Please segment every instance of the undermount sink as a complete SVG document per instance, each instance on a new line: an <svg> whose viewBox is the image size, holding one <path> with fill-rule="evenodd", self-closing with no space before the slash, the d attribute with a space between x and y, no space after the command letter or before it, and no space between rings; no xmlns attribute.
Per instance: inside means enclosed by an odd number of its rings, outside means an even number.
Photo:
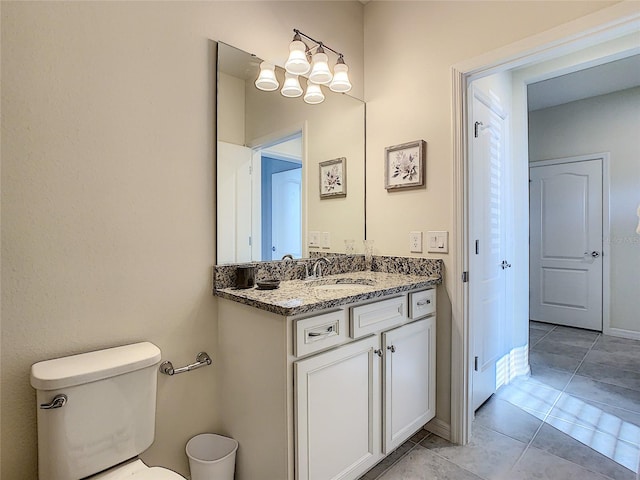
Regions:
<svg viewBox="0 0 640 480"><path fill-rule="evenodd" d="M334 279L328 278L311 281L306 285L315 290L325 291L348 290L366 290L376 283L372 280L366 279L340 278L336 278Z"/></svg>
<svg viewBox="0 0 640 480"><path fill-rule="evenodd" d="M340 290L366 290L371 286L364 284L366 285L360 284L327 284L323 285L318 285L311 288L318 290L325 290L329 291Z"/></svg>

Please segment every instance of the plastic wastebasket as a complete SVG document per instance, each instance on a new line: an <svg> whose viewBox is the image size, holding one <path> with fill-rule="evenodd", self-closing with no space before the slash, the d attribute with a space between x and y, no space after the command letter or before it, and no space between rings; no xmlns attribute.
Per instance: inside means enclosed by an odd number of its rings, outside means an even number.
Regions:
<svg viewBox="0 0 640 480"><path fill-rule="evenodd" d="M231 438L215 434L199 434L190 439L186 445L186 453L188 457L191 476L191 480L233 480L235 469L235 459L238 446L238 442Z"/></svg>

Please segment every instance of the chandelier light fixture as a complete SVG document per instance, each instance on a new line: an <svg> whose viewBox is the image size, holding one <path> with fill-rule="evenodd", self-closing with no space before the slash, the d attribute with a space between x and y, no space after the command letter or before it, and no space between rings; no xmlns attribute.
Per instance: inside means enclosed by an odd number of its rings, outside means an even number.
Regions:
<svg viewBox="0 0 640 480"><path fill-rule="evenodd" d="M286 72L281 94L286 97L294 98L302 96L303 90L300 84L299 76L308 75L307 88L303 98L306 103L313 104L320 104L325 98L320 85L328 86L331 91L338 93L345 93L351 90L352 86L348 74L348 67L345 62L343 54L333 49L322 42L314 39L294 28L294 37L289 46L289 55L285 65ZM275 66L267 62L262 62L258 79L254 82L257 88L264 91L276 91L280 86L275 73ZM329 66L329 58L324 49L331 52L337 56L337 60L332 72ZM311 45L303 42L303 36Z"/></svg>

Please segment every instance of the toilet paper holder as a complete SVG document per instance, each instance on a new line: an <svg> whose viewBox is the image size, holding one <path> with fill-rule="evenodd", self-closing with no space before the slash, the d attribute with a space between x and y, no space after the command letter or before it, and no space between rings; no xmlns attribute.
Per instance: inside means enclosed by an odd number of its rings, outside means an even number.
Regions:
<svg viewBox="0 0 640 480"><path fill-rule="evenodd" d="M160 372L166 375L173 376L171 375L182 373L200 368L204 366L212 365L212 360L210 356L205 352L199 352L196 357L196 362L179 368L175 369L174 368L171 361L165 361L160 364L159 369Z"/></svg>

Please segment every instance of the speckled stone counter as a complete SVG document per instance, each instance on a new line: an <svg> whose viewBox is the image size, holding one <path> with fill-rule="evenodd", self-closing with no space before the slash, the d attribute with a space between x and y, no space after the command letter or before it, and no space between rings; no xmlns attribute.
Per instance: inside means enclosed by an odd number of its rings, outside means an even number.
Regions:
<svg viewBox="0 0 640 480"><path fill-rule="evenodd" d="M238 289L234 287L219 288L214 291L215 295L247 305L285 316L290 316L319 311L330 308L404 292L416 289L437 285L443 282L439 268L437 274L425 275L398 273L391 273L376 271L353 271L331 275L318 279L307 280L297 279L281 281L279 288L274 290L261 290L257 288L243 289ZM332 283L339 280L343 282L357 282L357 285L345 287L338 290L325 290L315 287L323 283Z"/></svg>
<svg viewBox="0 0 640 480"><path fill-rule="evenodd" d="M443 270L443 261L439 259L432 259L412 257L382 256L373 256L370 268L366 267L364 255L324 254L329 260L328 265L323 265L323 274L332 275L370 270L374 272L408 274L424 276L434 276L441 277ZM317 260L318 256L312 258L289 260L283 260L230 264L215 265L213 269L213 280L214 294L219 290L235 286L236 282L236 270L238 266L252 266L256 267L255 280L276 279L283 281L299 279L303 279L307 273L311 273L313 263Z"/></svg>

